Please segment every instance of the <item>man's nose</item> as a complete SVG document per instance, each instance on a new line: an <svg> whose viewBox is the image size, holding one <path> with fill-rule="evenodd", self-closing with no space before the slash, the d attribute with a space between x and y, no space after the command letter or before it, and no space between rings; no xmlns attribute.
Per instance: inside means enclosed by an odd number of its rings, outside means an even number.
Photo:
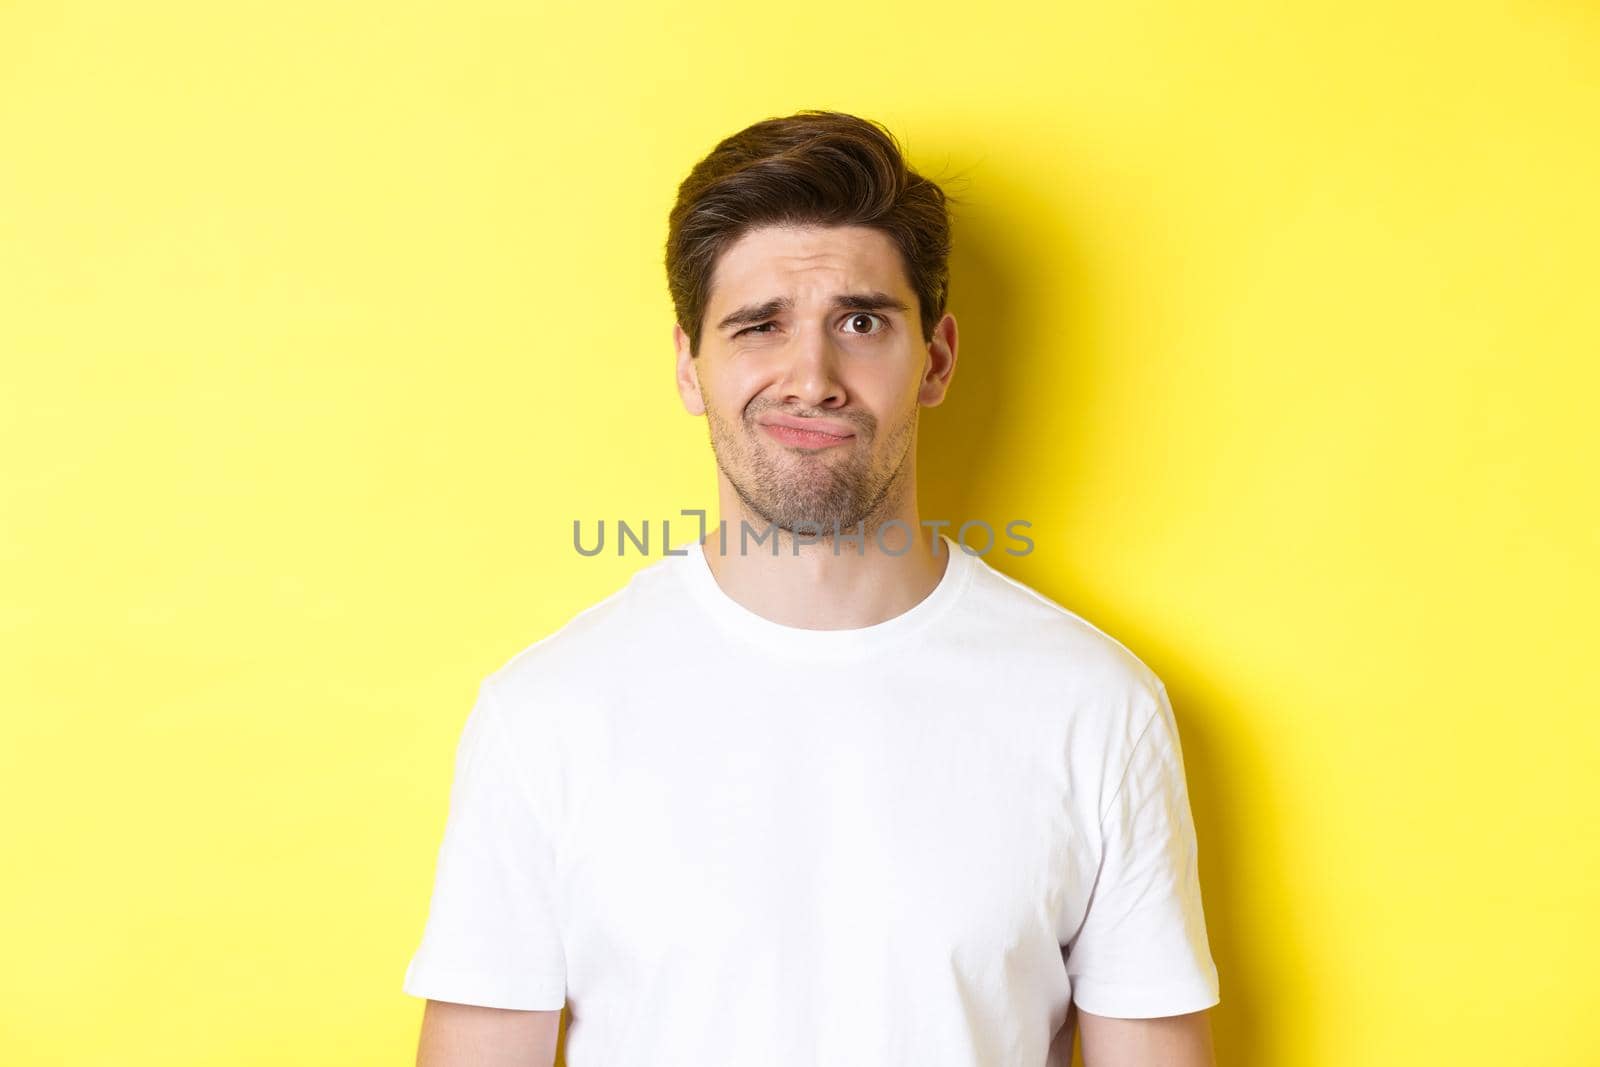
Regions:
<svg viewBox="0 0 1600 1067"><path fill-rule="evenodd" d="M825 327L815 325L801 330L787 348L785 371L780 391L784 402L804 407L813 407L843 400L843 387L838 376L840 352Z"/></svg>

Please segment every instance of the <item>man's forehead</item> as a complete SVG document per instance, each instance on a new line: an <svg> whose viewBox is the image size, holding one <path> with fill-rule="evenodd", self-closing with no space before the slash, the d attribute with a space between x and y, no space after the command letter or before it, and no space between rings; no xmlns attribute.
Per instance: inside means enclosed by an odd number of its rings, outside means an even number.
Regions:
<svg viewBox="0 0 1600 1067"><path fill-rule="evenodd" d="M720 255L712 273L707 312L756 297L782 296L774 287L786 290L794 283L806 284L806 275L815 274L832 290L882 290L909 297L910 289L897 246L888 235L877 229L860 226L828 226L786 227L762 227L742 235Z"/></svg>

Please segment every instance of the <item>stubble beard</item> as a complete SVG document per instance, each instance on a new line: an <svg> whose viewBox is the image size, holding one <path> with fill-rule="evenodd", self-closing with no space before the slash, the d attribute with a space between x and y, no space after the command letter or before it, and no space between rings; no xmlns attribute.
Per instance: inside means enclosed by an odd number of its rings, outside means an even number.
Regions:
<svg viewBox="0 0 1600 1067"><path fill-rule="evenodd" d="M885 442L885 461L879 470L872 470L869 453L874 437L861 438L847 447L856 453L842 461L827 453L775 452L752 419L737 431L707 406L708 426L716 462L761 534L767 525L791 536L800 533L816 536L823 543L831 541L836 528L842 533L855 533L860 525L868 538L875 538L879 527L898 512L907 486L917 411L915 407L893 427Z"/></svg>

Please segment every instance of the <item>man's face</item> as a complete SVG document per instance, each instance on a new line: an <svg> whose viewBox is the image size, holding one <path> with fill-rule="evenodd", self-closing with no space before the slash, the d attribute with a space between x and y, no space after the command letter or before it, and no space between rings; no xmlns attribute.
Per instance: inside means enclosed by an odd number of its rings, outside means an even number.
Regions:
<svg viewBox="0 0 1600 1067"><path fill-rule="evenodd" d="M765 227L747 233L724 251L713 272L698 356L689 359L684 331L676 329L679 387L690 413L706 415L716 462L749 513L793 533L799 523L811 522L822 533L851 530L864 519L869 533L900 506L908 487L914 486L915 434L919 406L942 400L948 369L937 360L930 376L930 342L922 336L917 304L896 246L888 236L870 227ZM935 332L941 344L954 339L953 318ZM788 431L779 423L814 428L814 433Z"/></svg>

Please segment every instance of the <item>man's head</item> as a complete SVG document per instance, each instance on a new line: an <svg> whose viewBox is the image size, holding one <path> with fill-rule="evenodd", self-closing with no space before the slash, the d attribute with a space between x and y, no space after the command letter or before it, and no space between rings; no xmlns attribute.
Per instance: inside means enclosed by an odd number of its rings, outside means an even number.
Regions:
<svg viewBox="0 0 1600 1067"><path fill-rule="evenodd" d="M665 261L677 316L678 385L689 412L706 415L719 467L748 512L786 530L809 521L825 532L866 522L869 530L914 508L914 447L918 408L941 402L955 361L956 320L944 310L948 292L949 217L941 189L908 169L892 136L875 123L833 112L809 111L756 124L722 141L683 181L671 218ZM768 424L779 421L812 425L834 437L790 436Z"/></svg>

